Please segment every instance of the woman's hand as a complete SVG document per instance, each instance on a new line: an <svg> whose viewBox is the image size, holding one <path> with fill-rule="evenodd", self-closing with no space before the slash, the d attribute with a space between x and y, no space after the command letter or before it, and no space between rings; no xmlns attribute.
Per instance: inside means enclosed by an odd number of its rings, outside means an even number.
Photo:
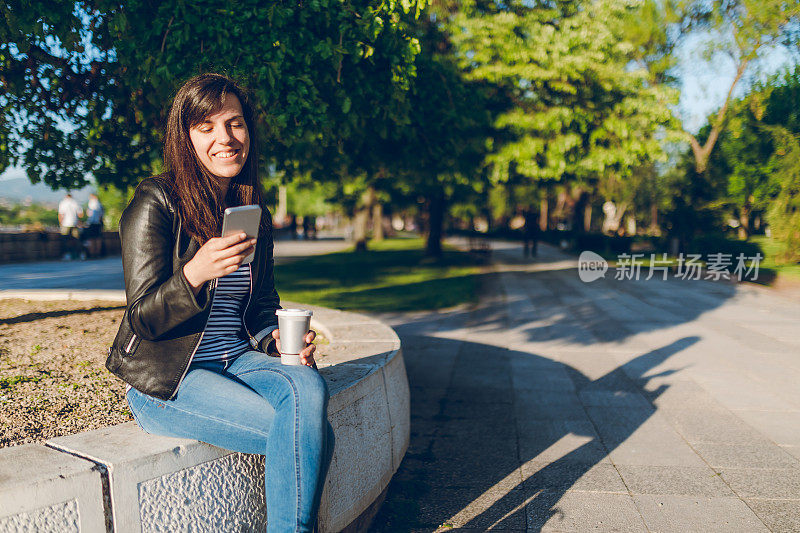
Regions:
<svg viewBox="0 0 800 533"><path fill-rule="evenodd" d="M257 239L247 239L246 233L242 232L224 237L211 238L200 248L192 259L184 265L183 270L185 276L196 296L200 289L205 282L230 274L238 269L245 257L252 253Z"/></svg>
<svg viewBox="0 0 800 533"><path fill-rule="evenodd" d="M316 345L312 344L316 336L315 331L309 330L304 339L307 345L300 353L301 364L312 367L316 369L316 366L314 358L314 353L316 349ZM276 348L280 353L280 336L279 329L275 329L272 333L273 338L276 340Z"/></svg>

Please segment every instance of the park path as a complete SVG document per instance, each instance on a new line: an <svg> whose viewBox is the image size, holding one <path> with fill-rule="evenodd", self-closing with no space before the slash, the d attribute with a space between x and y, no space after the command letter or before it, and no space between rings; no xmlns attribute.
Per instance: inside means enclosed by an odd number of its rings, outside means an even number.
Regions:
<svg viewBox="0 0 800 533"><path fill-rule="evenodd" d="M0 291L9 290L85 290L89 289L102 290L124 290L122 262L119 256L83 261L52 261L6 264L0 265ZM310 256L340 251L349 247L352 244L342 239L327 239L311 241L275 241L275 262L279 264Z"/></svg>
<svg viewBox="0 0 800 533"><path fill-rule="evenodd" d="M528 531L721 532L800 531L800 304L753 285L674 280L614 281L613 276L585 284L578 279L575 259L544 245L536 261L523 261L520 245L494 244L494 273L485 276L479 304L443 312L383 314L400 335L411 389L411 444L373 525L373 531L500 530Z"/></svg>

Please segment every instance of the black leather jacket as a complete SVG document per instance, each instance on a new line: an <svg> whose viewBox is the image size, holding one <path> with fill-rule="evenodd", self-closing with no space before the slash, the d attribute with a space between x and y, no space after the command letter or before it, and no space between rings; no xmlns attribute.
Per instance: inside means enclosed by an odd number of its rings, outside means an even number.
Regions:
<svg viewBox="0 0 800 533"><path fill-rule="evenodd" d="M139 184L130 203L121 215L120 228L127 306L105 365L113 373L140 391L164 400L174 397L201 339L210 311L216 279L205 284L195 297L183 273L183 267L198 251L200 244L183 230L181 218L171 195L168 174L146 179ZM264 208L262 212L262 228L257 241L254 260L251 264L251 294L244 315L244 331L255 348L253 336L267 328L278 325L275 310L280 308L280 300L274 286L272 225L270 213Z"/></svg>

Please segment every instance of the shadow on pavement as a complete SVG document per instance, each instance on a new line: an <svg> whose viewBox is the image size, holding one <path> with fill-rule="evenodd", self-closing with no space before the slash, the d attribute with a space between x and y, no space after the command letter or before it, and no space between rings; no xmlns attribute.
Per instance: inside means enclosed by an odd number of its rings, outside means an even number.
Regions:
<svg viewBox="0 0 800 533"><path fill-rule="evenodd" d="M654 402L670 388L663 379L680 370L653 371L671 357L701 341L701 336L685 335L654 349L638 352L621 344L636 335L689 323L735 296L735 286L700 281L693 287L675 285L681 280L621 281L603 278L592 284L582 284L575 268L566 268L560 256L548 270L546 260L532 266L513 260L500 265L501 273L485 275L481 303L470 309L389 316L402 340L411 393L411 443L371 528L371 532L457 530L484 531L488 529L539 531L564 508L562 499L583 490L600 496L598 502L631 497L609 456L619 452L628 457L655 448L668 455L684 443L650 442L654 435L673 434L649 429L666 423L656 414ZM601 366L606 342L629 351L623 364ZM604 525L626 530L624 517L611 517ZM586 363L593 377L562 360ZM633 510L631 527L645 529L639 514Z"/></svg>
<svg viewBox="0 0 800 533"><path fill-rule="evenodd" d="M668 388L664 384L654 391L646 391L650 370L700 340L689 336L642 355L594 380L568 365L525 352L503 350L495 346L437 338L403 338L410 346L404 348L411 388L411 443L403 462L391 484L385 502L370 531L431 531L453 519L469 505L481 512L464 522L457 521L458 528L480 530L490 528L539 531L558 510L556 504L568 489L583 489L626 491L606 457L647 421L655 411L652 402ZM431 356L431 344L440 353L455 352L452 363L452 380L436 387L437 370L417 352ZM486 377L501 372L509 377L513 370L527 388L514 390L510 383ZM422 344L428 348L415 352L414 346Z"/></svg>

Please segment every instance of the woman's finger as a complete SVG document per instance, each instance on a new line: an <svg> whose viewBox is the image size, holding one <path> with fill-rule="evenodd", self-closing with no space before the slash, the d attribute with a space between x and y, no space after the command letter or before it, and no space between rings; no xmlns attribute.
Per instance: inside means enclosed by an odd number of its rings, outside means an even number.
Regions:
<svg viewBox="0 0 800 533"><path fill-rule="evenodd" d="M312 344L310 344L301 350L300 355L302 356L314 353L316 349L316 345Z"/></svg>
<svg viewBox="0 0 800 533"><path fill-rule="evenodd" d="M208 242L211 243L213 240L213 248L217 250L228 248L233 245L238 243L246 238L247 236L245 232L240 232L228 236L210 239Z"/></svg>
<svg viewBox="0 0 800 533"><path fill-rule="evenodd" d="M226 253L233 255L239 254L254 247L257 239L250 239L230 247L225 250Z"/></svg>
<svg viewBox="0 0 800 533"><path fill-rule="evenodd" d="M229 258L218 261L218 264L225 269L226 269L232 266L238 267L243 260L245 256L241 255L237 255Z"/></svg>
<svg viewBox="0 0 800 533"><path fill-rule="evenodd" d="M309 330L305 337L305 342L309 344L313 342L316 337L316 334L314 330Z"/></svg>
<svg viewBox="0 0 800 533"><path fill-rule="evenodd" d="M234 257L238 255L247 256L254 248L255 240L248 240L222 250L217 251L214 255L217 260L223 260L230 257Z"/></svg>
<svg viewBox="0 0 800 533"><path fill-rule="evenodd" d="M316 345L312 344L310 344L301 351L301 354L313 354L316 350Z"/></svg>

